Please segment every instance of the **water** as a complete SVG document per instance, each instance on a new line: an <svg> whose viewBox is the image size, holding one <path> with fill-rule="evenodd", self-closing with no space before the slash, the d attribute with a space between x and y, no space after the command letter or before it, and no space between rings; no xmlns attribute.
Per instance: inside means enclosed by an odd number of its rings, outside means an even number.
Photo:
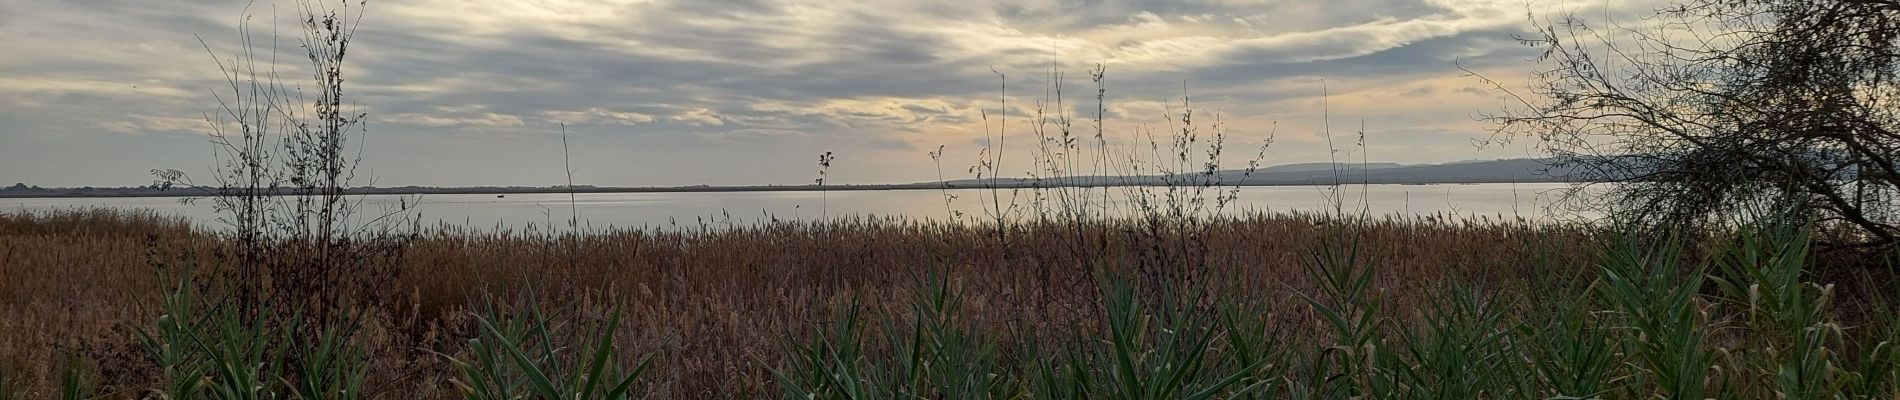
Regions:
<svg viewBox="0 0 1900 400"><path fill-rule="evenodd" d="M648 227L655 228L742 225L765 220L811 220L855 216L876 216L943 221L960 211L965 221L987 217L992 192L982 189L960 189L944 191L932 190L663 193L601 193L577 195L573 205L584 224L595 228L618 227ZM1338 195L1348 212L1362 209L1375 216L1433 216L1457 218L1521 219L1536 221L1567 219L1573 215L1551 208L1566 193L1564 183L1511 184L1370 185L1341 187ZM571 213L568 194L538 194L478 195L423 195L416 210L425 223L442 223L480 228L564 225ZM85 207L141 208L188 217L206 228L220 225L209 201L181 204L178 198L56 198L0 199L0 211L45 210ZM1335 210L1332 188L1309 186L1242 187L1228 212L1330 212ZM364 196L362 214L374 214L405 196ZM1110 213L1128 212L1129 188L1110 188ZM1028 212L1033 193L1025 189L1017 192L1018 211ZM998 190L1005 208L1010 200L1010 190ZM946 206L945 193L956 198ZM1089 192L1100 199L1102 188Z"/></svg>

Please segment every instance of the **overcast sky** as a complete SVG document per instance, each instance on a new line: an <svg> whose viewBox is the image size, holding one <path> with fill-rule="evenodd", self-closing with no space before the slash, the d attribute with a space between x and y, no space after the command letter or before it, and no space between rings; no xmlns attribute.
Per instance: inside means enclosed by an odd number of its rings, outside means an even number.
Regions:
<svg viewBox="0 0 1900 400"><path fill-rule="evenodd" d="M1505 105L1502 98L1456 68L1455 62L1511 84L1525 81L1535 51L1513 41L1534 14L1598 8L1645 9L1649 1L1581 2L1494 0L753 1L371 0L349 57L347 96L369 115L363 166L380 186L553 185L562 183L560 121L568 124L577 183L594 185L801 184L815 177L817 154L834 151L833 183L934 181L937 169L928 152L945 145L945 178L965 178L985 138L982 115L1009 116L1009 139L1026 146L1028 113L1044 92L1051 63L1066 72L1065 103L1079 119L1094 112L1093 88L1086 71L1098 63L1108 68L1107 136L1126 144L1143 125L1166 129L1165 113L1178 113L1184 88L1202 121L1218 112L1231 135L1229 164L1239 166L1277 122L1277 139L1263 164L1328 160L1321 118L1322 80L1329 89L1333 132L1347 136L1365 124L1370 160L1411 163L1535 156L1522 145L1477 148L1488 127L1472 117ZM0 185L111 186L147 184L151 168L174 168L202 176L213 162L205 114L215 111L219 70L195 34L220 53L236 50L243 0L0 0ZM260 1L250 9L254 26L266 38L275 20L284 32L282 63L295 64L294 0ZM1026 148L1011 147L1004 173L1015 175L1027 168ZM997 102L1002 82L991 70L1008 74L1009 110Z"/></svg>

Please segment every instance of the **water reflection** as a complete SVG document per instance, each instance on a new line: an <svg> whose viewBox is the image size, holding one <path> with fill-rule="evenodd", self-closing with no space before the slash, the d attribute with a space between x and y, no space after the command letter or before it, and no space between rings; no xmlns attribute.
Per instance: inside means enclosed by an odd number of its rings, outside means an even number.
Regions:
<svg viewBox="0 0 1900 400"><path fill-rule="evenodd" d="M742 225L771 220L813 220L825 217L875 216L938 221L954 220L960 212L964 221L991 216L992 192L984 189L959 189L943 191L935 190L667 193L604 193L576 195L573 206L583 223L594 228L621 227L655 228ZM1567 220L1576 215L1551 208L1567 193L1565 184L1509 184L1371 185L1341 187L1335 195L1331 187L1300 186L1242 187L1226 212L1332 212L1337 207L1382 216L1426 216L1541 221ZM441 223L481 228L555 224L564 224L571 214L568 194L512 194L501 197L486 195L424 195L417 210L425 223ZM188 217L208 227L218 224L210 203L181 204L176 198L54 198L50 199L0 199L0 210L10 211L92 207L144 208ZM1107 206L1097 200L1097 209L1108 214L1125 214L1134 208L1127 202L1132 189L1110 188ZM1017 200L1017 215L1030 212L1035 193L1024 189L1013 196L1008 189L997 191L1006 207L1012 197ZM367 196L363 206L367 214L398 202L399 196ZM1091 189L1092 197L1103 198L1102 189ZM946 204L945 195L955 198ZM1215 193L1207 192L1210 203Z"/></svg>

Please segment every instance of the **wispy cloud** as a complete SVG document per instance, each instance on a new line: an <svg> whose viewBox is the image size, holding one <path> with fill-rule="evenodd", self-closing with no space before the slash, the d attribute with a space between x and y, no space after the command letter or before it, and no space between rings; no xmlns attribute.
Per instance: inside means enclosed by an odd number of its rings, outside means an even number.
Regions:
<svg viewBox="0 0 1900 400"><path fill-rule="evenodd" d="M1507 76L1527 70L1526 50L1509 39L1525 28L1526 5L1518 0L1254 1L1242 0L826 1L550 0L371 0L351 57L349 94L370 114L368 165L388 184L544 184L537 172L559 161L540 149L564 123L585 148L575 148L574 161L599 174L579 177L599 184L630 185L781 183L807 181L805 160L825 149L851 155L835 169L863 169L845 176L864 181L912 181L935 177L923 150L949 145L950 160L975 157L974 141L984 135L983 115L1012 118L1014 134L1045 90L1051 66L1065 71L1065 103L1078 118L1092 113L1094 89L1083 72L1097 64L1108 67L1110 135L1126 134L1179 106L1184 93L1194 108L1217 109L1240 141L1259 140L1276 120L1287 145L1269 154L1277 163L1325 158L1317 140L1321 79L1331 91L1335 122L1364 120L1384 146L1423 146L1433 151L1389 151L1392 160L1414 162L1523 155L1485 153L1464 144L1485 132L1470 116L1500 104L1454 68L1453 62ZM0 94L0 147L27 142L51 151L0 151L0 178L68 185L140 182L134 171L205 165L203 142L178 133L202 132L222 77L197 37L219 54L231 54L246 1L0 0ZM104 137L146 133L146 154L111 162L45 168L64 161L44 154L84 152ZM274 20L291 30L292 7L258 3L249 9L260 41L268 43ZM294 35L284 34L278 45L286 79L296 79ZM1000 80L992 71L1008 73L1010 112L1000 109ZM1539 9L1587 6L1554 2ZM1646 2L1619 3L1617 7L1641 8Z"/></svg>

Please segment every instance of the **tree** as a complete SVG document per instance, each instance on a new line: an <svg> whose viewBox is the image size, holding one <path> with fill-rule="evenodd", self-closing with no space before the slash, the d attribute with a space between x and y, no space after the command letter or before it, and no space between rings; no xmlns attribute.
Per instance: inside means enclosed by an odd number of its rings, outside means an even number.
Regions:
<svg viewBox="0 0 1900 400"><path fill-rule="evenodd" d="M153 170L156 188L186 187L200 190L229 229L233 267L220 271L233 286L235 301L249 312L269 312L282 321L319 321L303 327L323 327L333 323L357 330L363 304L376 304L386 297L370 287L399 273L397 262L409 238L401 230L414 227L409 198L376 212L363 214L364 198L349 196L364 148L350 148L352 135L366 134L365 115L344 97L345 60L367 5L361 0L298 1L297 22L301 34L295 41L306 63L278 64L276 28L268 38L253 30L248 6L238 24L236 52L220 54L208 43L202 43L225 80L213 92L217 111L206 116L216 157L208 184L198 186L181 170ZM301 85L280 79L293 71L310 79Z"/></svg>
<svg viewBox="0 0 1900 400"><path fill-rule="evenodd" d="M1808 218L1855 228L1855 244L1893 244L1900 235L1893 201L1900 181L1893 157L1900 144L1900 122L1894 103L1900 99L1900 0L1680 0L1632 26L1593 27L1574 15L1536 24L1537 34L1519 40L1543 50L1527 91L1512 91L1490 79L1484 79L1517 101L1502 113L1485 117L1496 125L1496 139L1533 138L1554 156L1557 166L1586 181L1611 182L1588 205L1603 207L1635 226L1668 228L1728 223L1752 205L1797 206Z"/></svg>

